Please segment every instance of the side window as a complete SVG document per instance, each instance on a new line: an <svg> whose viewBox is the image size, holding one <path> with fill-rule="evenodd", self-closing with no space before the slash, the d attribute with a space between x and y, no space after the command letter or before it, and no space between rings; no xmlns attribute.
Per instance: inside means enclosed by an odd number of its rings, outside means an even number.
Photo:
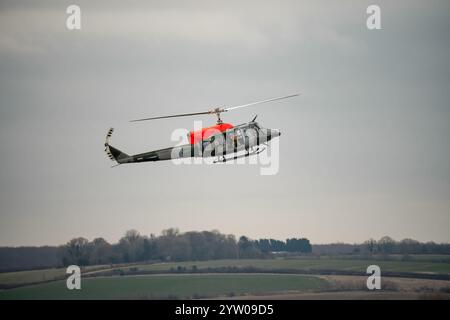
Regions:
<svg viewBox="0 0 450 320"><path fill-rule="evenodd" d="M227 132L225 139L226 139L226 143L228 148L231 148L233 146L235 134L234 131L231 131Z"/></svg>
<svg viewBox="0 0 450 320"><path fill-rule="evenodd" d="M237 129L236 132L236 137L240 143L243 143L244 138L242 129Z"/></svg>
<svg viewBox="0 0 450 320"><path fill-rule="evenodd" d="M248 138L248 134L247 129L243 129L242 132L243 138L246 139Z"/></svg>

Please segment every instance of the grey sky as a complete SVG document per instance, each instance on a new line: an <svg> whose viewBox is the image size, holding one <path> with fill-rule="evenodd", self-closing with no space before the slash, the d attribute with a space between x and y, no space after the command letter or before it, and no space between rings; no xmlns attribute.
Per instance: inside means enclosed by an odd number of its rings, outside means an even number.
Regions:
<svg viewBox="0 0 450 320"><path fill-rule="evenodd" d="M356 242L388 235L398 239L410 237L420 240L450 241L450 61L449 56L450 5L448 1L316 1L147 1L127 3L120 1L76 1L82 11L82 31L69 31L65 29L66 9L73 1L1 1L0 6L0 142L2 159L0 169L0 245L27 245L60 244L75 236L102 237L115 242L127 229L134 228L144 234L157 233L166 228L177 227L182 231L213 229L254 238L306 236L314 243L337 241ZM260 176L258 166L176 166L169 162L126 165L111 169L111 163L103 151L104 137L109 126L116 127L111 144L130 154L173 145L170 136L173 128L193 126L193 119L185 118L134 124L126 122L136 117L204 110L212 106L239 104L290 93L301 91L302 97L225 114L223 119L235 124L250 120L257 113L262 126L281 129L279 175ZM365 25L367 5L377 3L382 9L382 30L368 31ZM202 117L205 124L214 123L214 118Z"/></svg>

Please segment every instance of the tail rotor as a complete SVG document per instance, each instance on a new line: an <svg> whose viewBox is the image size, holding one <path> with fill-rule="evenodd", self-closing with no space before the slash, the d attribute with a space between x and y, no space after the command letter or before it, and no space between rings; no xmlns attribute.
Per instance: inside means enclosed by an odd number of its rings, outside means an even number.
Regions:
<svg viewBox="0 0 450 320"><path fill-rule="evenodd" d="M109 146L109 142L113 132L114 132L114 128L110 128L107 133L105 141L105 151L108 157L113 161L115 161L115 159L112 154Z"/></svg>
<svg viewBox="0 0 450 320"><path fill-rule="evenodd" d="M110 146L109 142L111 137L114 130L113 128L110 128L107 133L104 146L105 146L105 151L108 157L113 161L118 163L119 164L124 163L128 161L130 157L129 155L111 146Z"/></svg>

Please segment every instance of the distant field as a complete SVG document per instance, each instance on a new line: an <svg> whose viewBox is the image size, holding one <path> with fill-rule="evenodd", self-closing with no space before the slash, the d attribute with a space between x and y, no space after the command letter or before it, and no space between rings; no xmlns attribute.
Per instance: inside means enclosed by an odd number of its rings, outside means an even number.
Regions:
<svg viewBox="0 0 450 320"><path fill-rule="evenodd" d="M218 260L191 262L175 262L132 266L140 270L159 271L169 271L178 267L184 267L189 271L194 265L199 269L209 268L232 267L236 267L240 268L247 267L252 267L269 270L274 269L315 270L337 270L366 272L367 266L374 264L379 265L382 271L399 272L438 273L442 273L446 274L450 273L450 262L430 262L425 260L407 261L393 261L371 260L337 259L319 259L311 258L307 259L304 258L300 259L267 259L261 260L257 259L251 260Z"/></svg>
<svg viewBox="0 0 450 320"><path fill-rule="evenodd" d="M14 272L0 273L0 284L4 285L8 285L28 283L32 283L44 281L51 280L55 279L59 277L63 277L65 273L65 269L47 269L43 270L37 270Z"/></svg>
<svg viewBox="0 0 450 320"><path fill-rule="evenodd" d="M365 272L368 265L375 264L381 267L382 272L400 272L450 274L450 261L448 261L448 256L430 255L416 255L408 257L408 261L404 261L398 256L389 256L382 261L380 256L373 259L355 259L350 256L334 257L323 257L318 258L309 256L304 256L293 259L265 259L243 260L222 260L179 262L149 264L131 265L126 266L122 265L109 266L109 265L87 267L82 269L82 274L90 273L94 274L98 271L112 270L121 271L129 271L133 268L141 272L149 271L167 273L175 270L179 267L185 268L185 272L192 272L194 266L199 270L204 270L208 268L218 268L233 267L238 268L253 267L264 271L277 270L292 270L297 271L326 270L335 272L344 271L348 271ZM15 272L0 273L0 288L12 287L16 285L22 285L64 279L66 275L64 269L50 269Z"/></svg>
<svg viewBox="0 0 450 320"><path fill-rule="evenodd" d="M12 272L0 273L0 285L4 285L25 284L31 283L42 282L52 280L65 278L66 274L66 269L62 268L51 268L53 269L32 270L26 271ZM82 272L90 272L98 270L103 270L111 266L91 266L83 268Z"/></svg>
<svg viewBox="0 0 450 320"><path fill-rule="evenodd" d="M385 255L377 254L371 256L369 260L377 260L377 261L381 260L404 261L417 261L440 262L446 262L450 263L450 255L438 254L413 254L409 255L405 254L395 254ZM354 255L347 255L325 256L320 257L324 259L330 258L341 259L368 260L368 256L353 254Z"/></svg>
<svg viewBox="0 0 450 320"><path fill-rule="evenodd" d="M120 299L193 298L212 297L220 295L265 294L288 292L306 292L326 289L329 285L327 281L318 277L297 275L249 274L216 274L190 275L157 275L114 277L106 277L90 278L82 280L82 290L68 290L64 281L59 281L0 291L0 299Z"/></svg>

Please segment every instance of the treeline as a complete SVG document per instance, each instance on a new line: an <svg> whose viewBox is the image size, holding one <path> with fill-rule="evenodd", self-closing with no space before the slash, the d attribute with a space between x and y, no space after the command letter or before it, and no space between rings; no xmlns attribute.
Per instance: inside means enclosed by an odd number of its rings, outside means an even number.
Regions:
<svg viewBox="0 0 450 320"><path fill-rule="evenodd" d="M57 256L58 248L54 246L28 247L0 247L0 271L12 271L32 269L51 267L57 266L60 263Z"/></svg>
<svg viewBox="0 0 450 320"><path fill-rule="evenodd" d="M312 246L312 253L319 255L328 255L341 254L348 255L357 254L372 255L379 254L383 255L396 254L404 255L413 254L450 254L450 244L446 243L422 242L412 239L405 239L397 241L387 236L385 236L378 240L370 239L361 244L334 243L332 244L316 244Z"/></svg>
<svg viewBox="0 0 450 320"><path fill-rule="evenodd" d="M410 239L404 239L400 241L396 241L388 236L384 236L379 240L377 241L373 239L367 240L360 249L356 249L357 253L359 251L367 252L371 254L450 254L450 244L440 244L433 242L420 242L416 240Z"/></svg>
<svg viewBox="0 0 450 320"><path fill-rule="evenodd" d="M299 239L294 238L283 241L272 239L253 240L245 236L241 236L238 240L232 235L225 235L217 231L189 232L181 233L176 229L163 230L161 236L147 236L141 235L135 230L130 230L115 244L111 244L102 238L97 238L92 241L82 238L71 239L67 244L59 247L58 255L60 263L65 266L70 264L83 265L89 265L119 263L125 263L156 260L171 261L208 260L223 259L256 258L268 257L273 252L281 251L301 253L310 253L312 249L309 240L304 238Z"/></svg>
<svg viewBox="0 0 450 320"><path fill-rule="evenodd" d="M10 271L62 266L71 264L84 265L123 263L158 260L165 261L207 260L220 259L269 258L276 255L289 256L294 256L298 254L331 255L346 255L350 258L375 255L387 255L395 254L404 255L406 259L410 254L450 254L450 243L421 242L411 239L396 241L389 237L384 237L378 240L371 239L359 244L349 244L343 243L311 245L309 240L304 238L292 238L285 241L270 239L264 239L254 240L244 236L237 239L232 235L225 235L217 231L189 232L181 233L175 229L164 230L160 236L151 235L147 236L141 235L136 231L130 229L117 243L111 244L101 237L90 241L84 238L76 238L61 246L29 247L0 247L0 271Z"/></svg>

